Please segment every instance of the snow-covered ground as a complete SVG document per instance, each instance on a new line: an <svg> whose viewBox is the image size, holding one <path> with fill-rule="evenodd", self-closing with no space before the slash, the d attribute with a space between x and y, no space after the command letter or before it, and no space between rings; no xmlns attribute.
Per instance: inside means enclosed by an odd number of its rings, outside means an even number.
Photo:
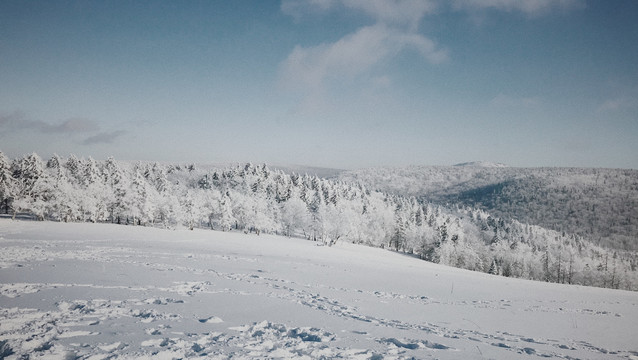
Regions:
<svg viewBox="0 0 638 360"><path fill-rule="evenodd" d="M437 265L385 250L341 243L329 248L299 239L197 230L170 230L101 224L72 224L0 220L0 358L60 358L64 359L149 358L345 358L360 359L427 358L448 359L574 358L593 359L638 359L638 293L623 291L543 283L499 277Z"/></svg>

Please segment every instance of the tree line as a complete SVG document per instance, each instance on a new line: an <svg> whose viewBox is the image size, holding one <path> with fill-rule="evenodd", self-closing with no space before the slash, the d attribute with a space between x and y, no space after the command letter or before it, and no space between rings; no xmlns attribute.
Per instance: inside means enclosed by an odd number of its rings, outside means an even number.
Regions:
<svg viewBox="0 0 638 360"><path fill-rule="evenodd" d="M638 283L638 257L635 252L604 249L577 235L551 230L505 218L498 218L480 209L460 206L445 207L419 200L415 197L401 196L371 190L361 183L333 180L269 169L266 165L243 164L219 168L209 168L192 165L120 162L111 158L101 161L70 156L65 160L55 154L45 162L35 153L11 160L0 152L0 211L10 217L28 215L40 220L71 222L106 222L136 226L207 228L220 231L240 231L253 234L268 233L308 239L329 246L341 241L393 249L428 261L499 275L544 281L636 290Z"/></svg>

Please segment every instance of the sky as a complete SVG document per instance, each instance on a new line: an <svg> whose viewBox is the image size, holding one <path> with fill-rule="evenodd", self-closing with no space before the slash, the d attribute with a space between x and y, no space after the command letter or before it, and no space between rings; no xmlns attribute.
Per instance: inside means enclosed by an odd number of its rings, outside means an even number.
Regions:
<svg viewBox="0 0 638 360"><path fill-rule="evenodd" d="M548 166L638 168L638 0L444 0L120 1L48 1L4 0L0 2L0 151L12 158L35 152L45 159L52 155L150 161L211 163L246 162L351 169L376 166L447 165L472 161L488 161L523 167Z"/></svg>

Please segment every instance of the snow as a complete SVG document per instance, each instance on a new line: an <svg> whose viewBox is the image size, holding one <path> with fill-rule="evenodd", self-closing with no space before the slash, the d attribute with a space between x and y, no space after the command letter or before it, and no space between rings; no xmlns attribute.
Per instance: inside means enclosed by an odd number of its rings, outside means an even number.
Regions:
<svg viewBox="0 0 638 360"><path fill-rule="evenodd" d="M501 163L495 163L483 161L474 161L472 162L466 162L453 165L453 166L458 167L475 167L494 168L503 168L508 167L508 165Z"/></svg>
<svg viewBox="0 0 638 360"><path fill-rule="evenodd" d="M404 254L340 242L331 247L304 240L266 235L250 235L202 230L163 230L151 228L100 224L15 221L0 218L0 358L60 358L104 359L116 357L146 359L200 358L258 358L301 359L330 358L363 359L482 359L541 358L638 359L638 322L638 293L634 292L526 281L461 270L422 261Z"/></svg>

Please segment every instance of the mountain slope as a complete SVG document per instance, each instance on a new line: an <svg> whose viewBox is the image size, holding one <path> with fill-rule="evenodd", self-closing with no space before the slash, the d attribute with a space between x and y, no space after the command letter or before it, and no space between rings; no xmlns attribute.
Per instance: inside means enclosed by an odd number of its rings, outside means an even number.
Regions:
<svg viewBox="0 0 638 360"><path fill-rule="evenodd" d="M635 359L638 310L638 293L634 292L526 281L455 269L423 261L396 252L339 242L332 247L318 246L316 242L266 235L261 236L205 230L164 230L152 228L101 224L13 221L0 218L0 354L8 358L214 358L263 358L428 359L509 359L556 358Z"/></svg>
<svg viewBox="0 0 638 360"><path fill-rule="evenodd" d="M383 168L358 170L341 173L339 180L359 182L370 188L402 195L415 196L430 202L475 207L500 217L509 218L559 231L586 237L598 244L619 249L638 250L638 171L621 169L539 168L524 168L469 166Z"/></svg>
<svg viewBox="0 0 638 360"><path fill-rule="evenodd" d="M273 171L266 166L248 164L220 169L190 165L147 163L120 163L111 158L101 161L70 156L66 161L54 156L45 163L34 153L10 162L0 152L0 174L4 174L0 196L0 207L12 217L25 216L41 220L68 222L102 222L170 228L204 228L252 233L282 234L310 239L329 246L343 241L384 248L415 255L424 260L471 270L512 277L554 282L635 290L638 286L638 253L604 249L577 236L523 223L509 218L498 218L484 211L471 208L425 204L414 198L370 190L364 185ZM466 169L465 178L484 181L490 177L468 177ZM473 171L479 167L465 166Z"/></svg>

